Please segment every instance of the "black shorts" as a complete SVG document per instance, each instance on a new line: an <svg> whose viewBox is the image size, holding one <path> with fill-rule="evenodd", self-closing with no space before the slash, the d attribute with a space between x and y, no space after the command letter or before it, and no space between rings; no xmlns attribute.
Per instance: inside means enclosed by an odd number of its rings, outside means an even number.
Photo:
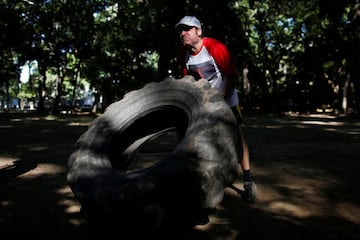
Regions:
<svg viewBox="0 0 360 240"><path fill-rule="evenodd" d="M243 118L241 113L240 106L238 105L231 107L231 109L235 117L237 122L239 125L243 123Z"/></svg>

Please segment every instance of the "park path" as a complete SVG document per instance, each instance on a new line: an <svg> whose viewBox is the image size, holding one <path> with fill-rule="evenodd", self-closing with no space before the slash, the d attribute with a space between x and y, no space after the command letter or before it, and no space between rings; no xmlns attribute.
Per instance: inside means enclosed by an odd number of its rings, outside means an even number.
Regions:
<svg viewBox="0 0 360 240"><path fill-rule="evenodd" d="M233 188L226 188L224 198L215 214L211 215L209 223L197 226L186 232L175 232L168 235L165 239L256 239L272 237L279 239L304 239L308 237L320 239L360 239L360 200L358 171L360 166L360 124L358 119L350 118L341 118L329 115L249 115L245 115L244 132L250 146L253 173L259 192L259 202L255 204L244 203L235 189L242 190L242 181L236 181ZM66 183L66 175L67 159L77 138L85 131L94 117L90 115L64 116L59 118L38 116L34 114L0 114L0 231L2 240L13 239L19 236L24 236L40 239L62 239L66 238L83 239L92 238L91 231L79 212L80 207ZM173 146L175 139L170 133L144 147L141 153L149 158L158 157L161 151L169 151ZM152 149L155 143L156 151Z"/></svg>

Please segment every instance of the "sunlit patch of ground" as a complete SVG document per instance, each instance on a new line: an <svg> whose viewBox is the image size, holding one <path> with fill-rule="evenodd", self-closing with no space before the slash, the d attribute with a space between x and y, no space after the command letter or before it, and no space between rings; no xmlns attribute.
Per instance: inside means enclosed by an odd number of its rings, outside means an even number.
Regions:
<svg viewBox="0 0 360 240"><path fill-rule="evenodd" d="M245 119L244 131L252 153L252 172L258 188L259 202L254 204L245 203L237 192L230 188L225 188L224 201L220 203L215 214L209 215L209 223L202 225L197 225L194 230L208 235L195 236L173 237L168 239L261 239L266 238L291 239L306 239L309 235L319 239L360 239L360 206L358 173L360 154L360 121L344 121L333 116L317 114L309 116L291 115L284 117L257 117ZM81 206L66 183L66 162L76 139L84 132L92 119L87 116L50 117L40 117L34 116L24 117L14 116L8 121L0 122L0 129L2 136L6 135L8 139L0 147L0 177L4 178L0 190L0 222L1 238L12 239L19 229L27 228L28 234L39 235L50 238L65 239L65 236L82 236L89 231L80 213ZM146 159L159 158L160 153L143 151L139 157ZM233 184L237 189L243 190L241 178ZM25 136L27 141L19 142Z"/></svg>

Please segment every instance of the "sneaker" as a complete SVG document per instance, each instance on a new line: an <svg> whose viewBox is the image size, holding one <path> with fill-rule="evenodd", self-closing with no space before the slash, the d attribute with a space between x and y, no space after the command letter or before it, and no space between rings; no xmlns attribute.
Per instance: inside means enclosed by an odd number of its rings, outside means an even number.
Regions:
<svg viewBox="0 0 360 240"><path fill-rule="evenodd" d="M253 203L257 202L257 190L255 182L251 181L253 182L245 182L244 185L244 191L242 195L243 200L249 203Z"/></svg>

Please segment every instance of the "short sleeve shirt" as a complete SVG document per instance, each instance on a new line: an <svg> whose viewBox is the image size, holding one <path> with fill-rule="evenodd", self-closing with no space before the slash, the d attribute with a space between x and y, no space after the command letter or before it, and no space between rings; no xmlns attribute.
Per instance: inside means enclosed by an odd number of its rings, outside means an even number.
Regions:
<svg viewBox="0 0 360 240"><path fill-rule="evenodd" d="M183 73L192 75L197 81L201 78L207 79L213 88L218 88L220 92L223 92L225 88L227 79L225 75L233 73L230 71L235 71L235 68L231 58L230 54L225 45L218 41L214 39L210 38L203 38L203 45L200 51L195 54L192 54L188 51L185 52L184 61L185 64ZM226 100L228 104L232 107L238 105L239 101L236 89L234 89L231 93L227 95Z"/></svg>

